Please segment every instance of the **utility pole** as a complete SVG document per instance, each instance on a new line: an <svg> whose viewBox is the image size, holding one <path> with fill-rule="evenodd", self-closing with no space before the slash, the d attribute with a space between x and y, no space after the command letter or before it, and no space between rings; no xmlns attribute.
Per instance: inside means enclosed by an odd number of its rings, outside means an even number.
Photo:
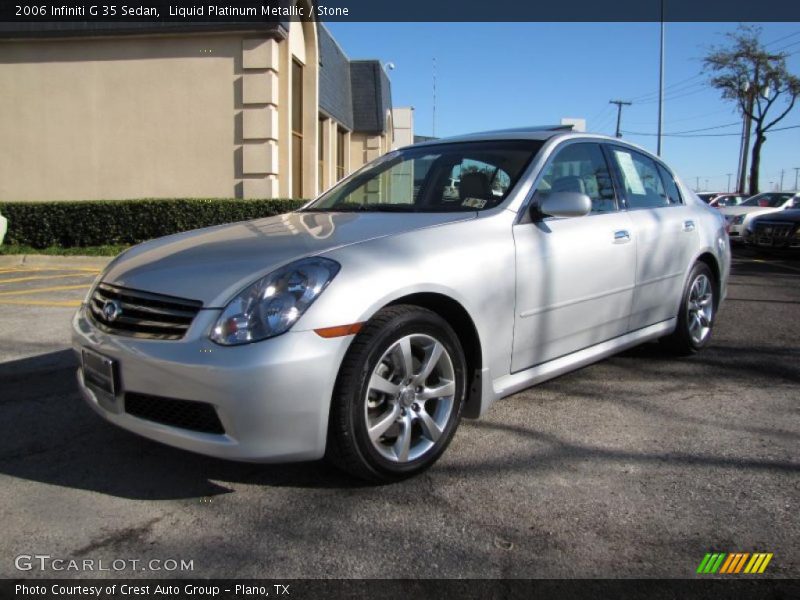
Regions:
<svg viewBox="0 0 800 600"><path fill-rule="evenodd" d="M705 191L709 191L709 180L707 177L705 180Z"/></svg>
<svg viewBox="0 0 800 600"><path fill-rule="evenodd" d="M732 173L728 173L727 175L728 179L727 192L730 192L731 179Z"/></svg>
<svg viewBox="0 0 800 600"><path fill-rule="evenodd" d="M699 176L696 177L696 182L695 191L698 192L700 191L699 180Z"/></svg>
<svg viewBox="0 0 800 600"><path fill-rule="evenodd" d="M661 0L660 6L661 10L660 19L660 51L659 74L659 91L658 116L657 155L660 157L662 153L662 136L663 114L664 92L664 64L665 42L664 7L665 0Z"/></svg>
<svg viewBox="0 0 800 600"><path fill-rule="evenodd" d="M616 130L616 138L621 138L622 137L620 129L621 124L621 120L622 106L629 106L633 103L629 101L615 100L610 100L609 103L617 105L618 110Z"/></svg>
<svg viewBox="0 0 800 600"><path fill-rule="evenodd" d="M779 191L783 191L784 187L783 188L784 181L784 177L785 169L782 169L781 172L780 186Z"/></svg>
<svg viewBox="0 0 800 600"><path fill-rule="evenodd" d="M797 191L798 189L798 173L800 173L800 167L795 167L794 169L796 174L795 179L795 183L794 190Z"/></svg>

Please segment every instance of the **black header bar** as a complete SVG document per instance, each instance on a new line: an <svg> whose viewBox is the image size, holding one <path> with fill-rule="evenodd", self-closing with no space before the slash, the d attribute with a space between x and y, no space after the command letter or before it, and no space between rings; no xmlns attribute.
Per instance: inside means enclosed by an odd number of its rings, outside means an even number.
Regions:
<svg viewBox="0 0 800 600"><path fill-rule="evenodd" d="M273 20L308 20L359 22L657 22L663 19L669 22L800 22L800 2L792 0L662 0L642 0L572 0L565 2L550 0L349 0L313 0L298 3L287 0L230 0L226 1L144 0L37 0L0 0L0 22L9 23L57 21L88 22L131 22L144 23L175 22L254 23Z"/></svg>

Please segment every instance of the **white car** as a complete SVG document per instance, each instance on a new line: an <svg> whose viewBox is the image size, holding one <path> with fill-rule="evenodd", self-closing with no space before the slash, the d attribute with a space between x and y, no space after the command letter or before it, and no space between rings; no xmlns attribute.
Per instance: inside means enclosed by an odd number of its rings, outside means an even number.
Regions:
<svg viewBox="0 0 800 600"><path fill-rule="evenodd" d="M729 236L732 242L739 242L742 238L742 233L749 222L755 216L767 213L774 212L787 208L800 208L800 192L794 191L786 192L771 192L758 194L748 199L740 205L720 208L720 212L726 219Z"/></svg>
<svg viewBox="0 0 800 600"><path fill-rule="evenodd" d="M2 244L4 239L4 237L7 231L7 220L0 212L0 244Z"/></svg>

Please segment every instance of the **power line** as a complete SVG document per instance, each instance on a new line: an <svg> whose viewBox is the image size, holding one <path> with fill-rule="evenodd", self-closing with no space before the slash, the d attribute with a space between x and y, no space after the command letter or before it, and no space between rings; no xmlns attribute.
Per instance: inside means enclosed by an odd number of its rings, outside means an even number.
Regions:
<svg viewBox="0 0 800 600"><path fill-rule="evenodd" d="M687 93L682 93L675 95L666 96L664 100L674 100L697 94L709 90L704 84L702 88L691 91L681 90ZM636 104L652 104L658 102L658 99L654 99L652 100L641 101Z"/></svg>
<svg viewBox="0 0 800 600"><path fill-rule="evenodd" d="M665 90L665 95L673 95L694 89L705 85L705 81L696 81L677 87L674 86L668 91ZM646 97L640 99L637 103L640 101L652 101L657 98L658 94L651 94Z"/></svg>
<svg viewBox="0 0 800 600"><path fill-rule="evenodd" d="M732 111L728 109L724 109L722 110L718 110L689 117L684 117L677 119L671 119L666 123L670 124L679 123L700 119L703 119L710 116L719 115L724 113L729 115ZM644 124L650 124L650 119L646 123L642 121L635 121L632 123L637 125Z"/></svg>
<svg viewBox="0 0 800 600"><path fill-rule="evenodd" d="M669 90L681 85L685 84L690 81L703 77L704 73L700 73L671 84L667 86L665 86L664 91ZM636 97L631 98L631 101L636 101L640 99L644 99L652 96L656 96L660 93L657 89L656 91L647 93Z"/></svg>
<svg viewBox="0 0 800 600"><path fill-rule="evenodd" d="M692 133L711 130L724 128L734 126L738 126L741 124L738 122L731 122L733 123L724 124L702 128L681 131L673 132L663 135L671 135Z"/></svg>
<svg viewBox="0 0 800 600"><path fill-rule="evenodd" d="M769 46L789 38L796 36L796 35L800 35L800 31L796 31L794 32L789 34L765 44L765 46Z"/></svg>
<svg viewBox="0 0 800 600"><path fill-rule="evenodd" d="M728 133L706 134L695 134L673 133L664 133L663 136L692 138L695 137L714 137L741 136L741 133ZM621 132L627 135L652 136L657 136L657 133L626 131ZM800 125L795 125L779 128L771 129L766 133L770 133L800 128Z"/></svg>

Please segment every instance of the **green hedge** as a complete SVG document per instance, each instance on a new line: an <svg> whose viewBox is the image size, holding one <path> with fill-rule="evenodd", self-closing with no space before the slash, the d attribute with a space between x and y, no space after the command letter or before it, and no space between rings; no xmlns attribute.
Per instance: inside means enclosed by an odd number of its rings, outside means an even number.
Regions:
<svg viewBox="0 0 800 600"><path fill-rule="evenodd" d="M294 210L303 204L305 200L279 199L257 200L217 199L183 199L145 200L30 202L0 202L0 211L8 220L8 231L4 243L44 248L52 246L73 247L132 244L175 233L220 224L276 215Z"/></svg>

